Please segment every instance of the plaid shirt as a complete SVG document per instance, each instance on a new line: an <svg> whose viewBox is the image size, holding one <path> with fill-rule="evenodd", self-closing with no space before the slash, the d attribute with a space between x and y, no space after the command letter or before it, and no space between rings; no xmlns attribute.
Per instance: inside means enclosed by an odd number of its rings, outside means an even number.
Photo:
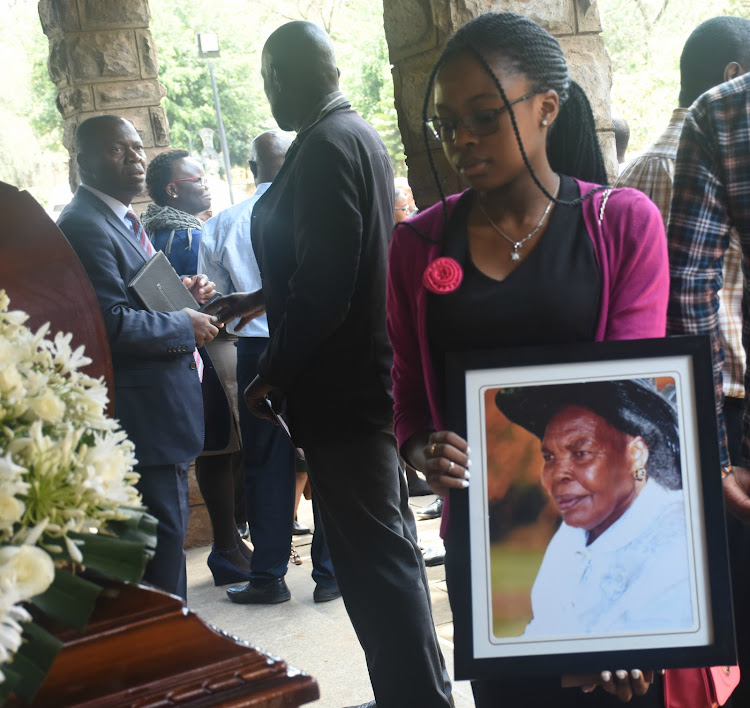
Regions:
<svg viewBox="0 0 750 708"><path fill-rule="evenodd" d="M722 366L724 354L719 335L719 294L723 281L722 269L732 229L736 228L745 258L750 257L750 73L709 90L693 104L685 121L678 152L668 232L671 272L671 288L668 312L668 330L670 334L707 333L712 337L717 418L722 466L730 464L722 409L723 397ZM746 407L744 428L743 455L750 460L750 419ZM743 341L747 350L750 339L750 319L743 322ZM749 282L744 284L744 296L750 302Z"/></svg>
<svg viewBox="0 0 750 708"><path fill-rule="evenodd" d="M685 118L688 112L688 108L676 108L673 112L668 127L655 143L639 156L629 162L615 183L615 187L632 187L646 194L659 208L666 228L669 212L675 165L680 136Z"/></svg>
<svg viewBox="0 0 750 708"><path fill-rule="evenodd" d="M720 292L719 323L720 340L725 357L722 370L723 391L725 396L744 398L745 352L742 341L742 308L743 278L741 268L742 254L738 235L733 228L728 250L725 255L723 270L723 286ZM630 162L615 183L615 187L632 187L646 194L658 207L667 228L677 154L683 125L688 112L688 108L676 108L673 112L668 127L655 143L639 156Z"/></svg>

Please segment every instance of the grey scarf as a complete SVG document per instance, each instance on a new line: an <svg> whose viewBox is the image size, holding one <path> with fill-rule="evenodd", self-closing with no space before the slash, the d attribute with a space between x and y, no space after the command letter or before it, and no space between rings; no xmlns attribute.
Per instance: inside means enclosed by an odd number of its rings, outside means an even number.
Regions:
<svg viewBox="0 0 750 708"><path fill-rule="evenodd" d="M141 222L151 238L158 231L168 228L171 232L165 248L165 254L170 254L175 231L186 230L188 243L186 250L190 250L192 242L192 230L201 231L202 223L198 218L187 213L169 206L158 206L152 203L148 205L147 210L140 215Z"/></svg>

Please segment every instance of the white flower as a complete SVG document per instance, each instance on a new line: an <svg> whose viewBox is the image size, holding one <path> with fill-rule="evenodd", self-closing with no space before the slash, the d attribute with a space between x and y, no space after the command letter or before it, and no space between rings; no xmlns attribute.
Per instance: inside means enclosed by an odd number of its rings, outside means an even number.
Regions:
<svg viewBox="0 0 750 708"><path fill-rule="evenodd" d="M22 631L21 622L28 622L32 619L30 614L24 609L17 605L11 605L6 608L3 603L8 601L8 597L0 591L0 664L7 662L17 650L20 646L22 642ZM4 681L4 676L0 670L0 683Z"/></svg>
<svg viewBox="0 0 750 708"><path fill-rule="evenodd" d="M6 360L5 364L0 365L0 391L3 391L7 393L14 392L22 387L23 383L23 380L15 364Z"/></svg>
<svg viewBox="0 0 750 708"><path fill-rule="evenodd" d="M16 595L19 600L29 599L47 590L54 578L54 564L49 555L43 550L35 546L23 545L21 546L4 546L0 548L0 588Z"/></svg>
<svg viewBox="0 0 750 708"><path fill-rule="evenodd" d="M67 550L73 562L81 564L83 561L83 556L78 546L80 544L84 542L80 541L75 541L71 539L66 535L64 538L66 545Z"/></svg>
<svg viewBox="0 0 750 708"><path fill-rule="evenodd" d="M66 410L65 405L62 400L51 391L47 389L37 397L33 398L28 401L29 406L34 413L41 419L46 422L56 423L62 420Z"/></svg>
<svg viewBox="0 0 750 708"><path fill-rule="evenodd" d="M132 484L132 467L135 462L132 443L128 441L123 430L113 434L95 434L95 444L87 449L83 461L87 474L83 484L97 493L103 499L116 504L129 505L138 504L138 492Z"/></svg>
<svg viewBox="0 0 750 708"><path fill-rule="evenodd" d="M25 510L25 504L13 495L5 491L0 488L0 530L10 531L15 523L20 521Z"/></svg>

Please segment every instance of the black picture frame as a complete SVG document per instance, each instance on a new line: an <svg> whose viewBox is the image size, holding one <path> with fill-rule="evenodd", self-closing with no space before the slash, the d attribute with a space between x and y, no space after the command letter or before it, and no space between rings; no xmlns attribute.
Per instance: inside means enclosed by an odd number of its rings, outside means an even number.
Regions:
<svg viewBox="0 0 750 708"><path fill-rule="evenodd" d="M706 336L689 336L676 338L576 344L566 346L449 354L446 362L448 427L469 440L472 464L469 489L451 491L448 549L452 559L448 569L453 590L455 669L456 679L489 679L580 674L616 669L662 669L736 664L736 656L727 545L716 425L710 342ZM540 591L535 597L549 598L548 617L575 617L570 627L594 627L569 634L553 621L529 638L530 624L517 634L531 603L531 590L524 600L525 586L505 589L506 577L530 577L540 556L535 533L524 528L534 496L531 483L524 482L520 493L513 484L493 496L491 515L489 481L497 479L495 449L487 443L492 417L491 404L498 408L498 391L512 395L515 389L531 401L532 386L548 395L542 387L600 381L631 387L641 379L653 381L655 387L672 378L679 439L678 468L682 495L684 514L690 604L677 605L690 610L690 621L674 619L673 627L622 625L608 631L589 618L608 616L606 612L553 613L559 589L540 578ZM534 555L521 549L518 558L496 545L498 534L506 533L508 523L516 546L526 533L526 545L534 548ZM569 586L576 611L584 602L578 579ZM654 588L667 581L661 570L650 570ZM568 574L562 561L544 568L562 568L561 576ZM513 607L523 599L524 614ZM685 600L684 583L675 587ZM539 602L537 615L543 616L544 602ZM667 596L656 595L651 608ZM501 523L494 520L499 502ZM561 510L545 495L557 514ZM667 562L664 573L675 570ZM545 571L546 580L557 576ZM543 493L540 470L538 488ZM512 518L522 519L513 527Z"/></svg>

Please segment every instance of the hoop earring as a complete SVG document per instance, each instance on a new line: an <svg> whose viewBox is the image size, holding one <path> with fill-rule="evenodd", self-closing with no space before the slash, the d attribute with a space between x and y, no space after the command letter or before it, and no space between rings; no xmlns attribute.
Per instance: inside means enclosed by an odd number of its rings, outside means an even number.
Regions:
<svg viewBox="0 0 750 708"><path fill-rule="evenodd" d="M639 467L633 471L633 476L636 481L644 481L646 478L646 471L644 467Z"/></svg>

